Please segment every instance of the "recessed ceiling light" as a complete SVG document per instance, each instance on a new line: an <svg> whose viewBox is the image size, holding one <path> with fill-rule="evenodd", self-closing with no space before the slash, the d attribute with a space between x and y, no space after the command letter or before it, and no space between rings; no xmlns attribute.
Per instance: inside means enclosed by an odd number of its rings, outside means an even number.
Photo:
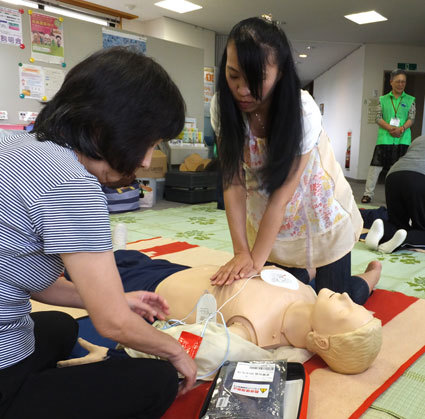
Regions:
<svg viewBox="0 0 425 419"><path fill-rule="evenodd" d="M346 15L344 17L358 24L365 24L383 21L389 20L375 11L373 10L371 11L354 14Z"/></svg>
<svg viewBox="0 0 425 419"><path fill-rule="evenodd" d="M299 57L302 58L307 58L308 55L306 54L299 54Z"/></svg>
<svg viewBox="0 0 425 419"><path fill-rule="evenodd" d="M185 0L164 0L159 2L155 3L156 6L164 8L179 13L186 13L195 10L201 9L203 7Z"/></svg>

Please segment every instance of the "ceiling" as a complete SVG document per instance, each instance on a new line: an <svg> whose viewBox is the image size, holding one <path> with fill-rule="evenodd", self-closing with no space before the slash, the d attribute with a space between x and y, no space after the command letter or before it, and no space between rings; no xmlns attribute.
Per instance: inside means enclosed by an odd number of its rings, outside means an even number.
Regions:
<svg viewBox="0 0 425 419"><path fill-rule="evenodd" d="M365 43L380 43L425 46L425 0L220 0L190 0L204 8L182 15L153 5L157 0L91 0L91 2L137 15L141 21L155 19L163 16L211 30L219 34L228 34L235 23L247 17L258 16L264 13L271 13L274 20L280 22L292 45L299 75L304 85L314 79ZM358 25L344 18L344 15L370 10L375 10L389 19L384 22L362 25ZM298 58L299 53L308 53L308 58Z"/></svg>

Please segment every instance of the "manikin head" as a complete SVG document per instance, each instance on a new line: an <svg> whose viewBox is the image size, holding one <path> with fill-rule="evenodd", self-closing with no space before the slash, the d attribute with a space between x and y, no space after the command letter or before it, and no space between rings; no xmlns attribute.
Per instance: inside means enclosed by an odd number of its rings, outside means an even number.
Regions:
<svg viewBox="0 0 425 419"><path fill-rule="evenodd" d="M313 308L312 315L312 331L307 334L307 349L319 355L333 371L346 374L356 374L365 371L377 357L382 344L382 330L381 321L373 317L371 313L362 306L354 303L346 293L341 294L332 292L328 289L322 289L319 293L317 301Z"/></svg>

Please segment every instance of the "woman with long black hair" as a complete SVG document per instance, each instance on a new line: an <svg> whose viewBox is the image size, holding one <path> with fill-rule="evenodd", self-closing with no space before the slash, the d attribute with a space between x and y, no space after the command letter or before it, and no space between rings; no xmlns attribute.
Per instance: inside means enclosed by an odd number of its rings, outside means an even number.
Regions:
<svg viewBox="0 0 425 419"><path fill-rule="evenodd" d="M306 92L301 90L288 41L283 31L274 23L258 18L250 18L236 24L230 34L221 62L217 92L211 104L211 120L218 138L218 153L223 175L225 207L234 248L234 257L212 277L212 283L219 285L229 284L234 280L256 274L268 262L284 267L305 283L315 275L317 291L326 287L337 292L347 292L356 303L363 304L380 277L380 262L371 262L362 277L351 276L350 253L362 230L362 220L354 200L351 189L333 153L330 142L322 128L320 112L312 97Z"/></svg>

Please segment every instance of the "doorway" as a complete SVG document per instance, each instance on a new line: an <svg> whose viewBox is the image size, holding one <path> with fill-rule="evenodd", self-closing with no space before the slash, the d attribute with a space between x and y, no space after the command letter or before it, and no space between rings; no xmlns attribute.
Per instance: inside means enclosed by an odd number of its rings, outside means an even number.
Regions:
<svg viewBox="0 0 425 419"><path fill-rule="evenodd" d="M407 81L405 91L406 93L415 97L416 99L416 114L415 121L411 128L412 140L421 135L425 134L424 119L425 81L425 73L421 72L406 71L407 77ZM384 78L383 95L391 91L390 78L390 71L384 71Z"/></svg>

